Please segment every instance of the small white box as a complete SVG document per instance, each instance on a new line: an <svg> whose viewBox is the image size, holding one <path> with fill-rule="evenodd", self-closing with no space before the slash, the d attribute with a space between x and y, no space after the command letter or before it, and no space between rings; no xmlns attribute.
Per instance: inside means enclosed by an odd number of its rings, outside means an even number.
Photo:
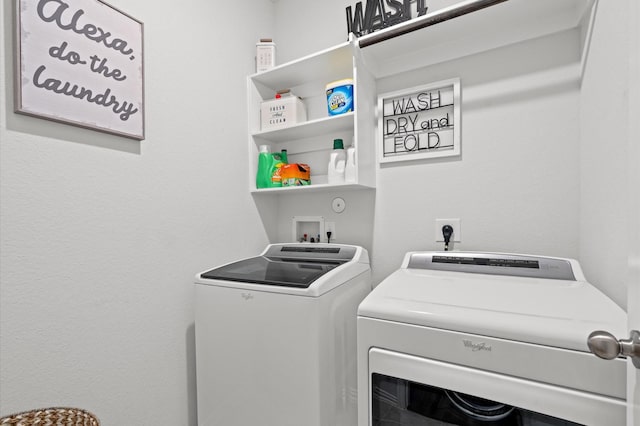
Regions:
<svg viewBox="0 0 640 426"><path fill-rule="evenodd" d="M292 95L261 102L261 130L268 130L287 127L307 120L306 108L301 99L295 96Z"/></svg>
<svg viewBox="0 0 640 426"><path fill-rule="evenodd" d="M273 43L271 39L260 39L260 42L256 43L256 71L257 73L265 71L275 67L275 43Z"/></svg>

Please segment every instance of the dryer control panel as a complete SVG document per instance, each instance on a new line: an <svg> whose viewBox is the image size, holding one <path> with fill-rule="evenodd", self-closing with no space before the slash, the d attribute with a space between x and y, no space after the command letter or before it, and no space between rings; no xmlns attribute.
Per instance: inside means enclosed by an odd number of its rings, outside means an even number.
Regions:
<svg viewBox="0 0 640 426"><path fill-rule="evenodd" d="M459 272L527 277L547 279L554 279L576 281L576 274L574 274L574 267L568 259L555 258L538 256L491 253L465 252L417 252L411 254L406 268L413 269L426 269Z"/></svg>

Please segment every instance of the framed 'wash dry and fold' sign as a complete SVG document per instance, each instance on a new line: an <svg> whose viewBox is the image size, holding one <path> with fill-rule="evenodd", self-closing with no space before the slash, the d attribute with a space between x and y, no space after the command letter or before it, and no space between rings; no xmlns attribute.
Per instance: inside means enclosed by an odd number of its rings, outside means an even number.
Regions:
<svg viewBox="0 0 640 426"><path fill-rule="evenodd" d="M378 97L379 133L378 159L380 163L456 156L460 154L460 80L456 78L426 85L383 94Z"/></svg>
<svg viewBox="0 0 640 426"><path fill-rule="evenodd" d="M16 57L15 106L16 112L140 140L144 137L143 23L100 0L16 0Z"/></svg>

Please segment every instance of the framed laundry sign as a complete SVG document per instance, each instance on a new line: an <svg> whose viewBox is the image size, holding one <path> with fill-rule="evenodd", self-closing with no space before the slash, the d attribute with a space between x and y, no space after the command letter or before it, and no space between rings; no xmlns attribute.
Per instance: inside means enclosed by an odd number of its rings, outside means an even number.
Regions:
<svg viewBox="0 0 640 426"><path fill-rule="evenodd" d="M15 106L16 112L119 135L139 140L144 138L143 23L100 0L16 0L16 87Z"/></svg>
<svg viewBox="0 0 640 426"><path fill-rule="evenodd" d="M378 96L379 136L378 156L381 163L455 156L460 155L460 80L456 78L384 94Z"/></svg>

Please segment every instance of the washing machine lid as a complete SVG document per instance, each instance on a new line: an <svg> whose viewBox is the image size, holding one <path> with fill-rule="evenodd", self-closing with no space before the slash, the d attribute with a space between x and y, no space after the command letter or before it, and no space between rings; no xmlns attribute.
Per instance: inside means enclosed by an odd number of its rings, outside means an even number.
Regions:
<svg viewBox="0 0 640 426"><path fill-rule="evenodd" d="M413 252L407 254L400 269L393 273L374 289L360 305L358 312L360 316L544 345L588 352L587 337L594 330L603 329L618 335L625 335L626 313L610 299L585 280L579 265L575 260L499 253L439 252Z"/></svg>
<svg viewBox="0 0 640 426"><path fill-rule="evenodd" d="M357 251L356 246L313 244L275 244L270 246L259 256L241 260L218 267L200 274L200 278L275 286L303 288L307 288L322 276L353 259Z"/></svg>

